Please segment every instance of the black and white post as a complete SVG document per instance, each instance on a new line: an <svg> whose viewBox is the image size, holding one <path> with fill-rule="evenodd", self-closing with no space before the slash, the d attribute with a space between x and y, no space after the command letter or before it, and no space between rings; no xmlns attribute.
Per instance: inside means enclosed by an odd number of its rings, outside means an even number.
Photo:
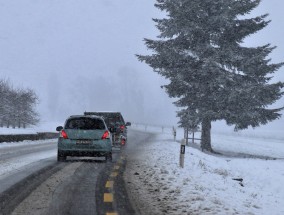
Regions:
<svg viewBox="0 0 284 215"><path fill-rule="evenodd" d="M173 131L174 141L176 141L176 131L175 127L173 127Z"/></svg>
<svg viewBox="0 0 284 215"><path fill-rule="evenodd" d="M184 163L185 149L185 139L182 139L181 143L180 154L180 167L183 168L184 168Z"/></svg>

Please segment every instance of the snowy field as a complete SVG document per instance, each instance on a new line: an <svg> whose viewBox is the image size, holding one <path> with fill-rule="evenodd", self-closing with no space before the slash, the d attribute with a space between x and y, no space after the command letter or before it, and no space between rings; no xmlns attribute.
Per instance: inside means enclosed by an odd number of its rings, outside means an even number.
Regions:
<svg viewBox="0 0 284 215"><path fill-rule="evenodd" d="M213 148L217 151L223 151L224 155L208 155L203 153L195 147L186 147L184 168L179 168L179 163L180 143L173 141L173 137L170 129L164 129L164 133L162 133L161 127L152 127L148 126L147 131L157 133L156 140L139 152L137 160L133 163L128 162L125 176L126 180L131 181L128 185L137 192L136 196L139 201L145 207L139 209L146 215L153 215L168 214L175 215L186 214L190 215L195 214L243 214L284 215L284 140L281 133L274 135L275 139L265 135L261 131L258 135L256 131L250 138L248 133L217 132L212 135L212 142ZM145 126L134 126L130 129L145 131ZM183 132L179 129L177 132L177 140L180 141L183 136ZM233 180L240 179L241 181Z"/></svg>
<svg viewBox="0 0 284 215"><path fill-rule="evenodd" d="M0 127L0 135L3 134L35 134L39 132L56 132L56 127L65 123L63 122L42 122L35 126L30 127L23 129L25 128L12 128Z"/></svg>

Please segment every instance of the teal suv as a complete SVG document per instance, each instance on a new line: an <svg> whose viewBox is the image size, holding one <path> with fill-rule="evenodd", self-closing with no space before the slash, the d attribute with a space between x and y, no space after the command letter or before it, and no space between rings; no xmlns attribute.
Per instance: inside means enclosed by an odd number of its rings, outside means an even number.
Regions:
<svg viewBox="0 0 284 215"><path fill-rule="evenodd" d="M58 148L57 161L65 161L67 156L89 156L100 157L104 156L108 160L112 160L112 141L111 134L102 118L98 116L91 116L78 115L74 116L70 116L66 121L64 127L59 126L55 129L60 132L60 136L58 139Z"/></svg>

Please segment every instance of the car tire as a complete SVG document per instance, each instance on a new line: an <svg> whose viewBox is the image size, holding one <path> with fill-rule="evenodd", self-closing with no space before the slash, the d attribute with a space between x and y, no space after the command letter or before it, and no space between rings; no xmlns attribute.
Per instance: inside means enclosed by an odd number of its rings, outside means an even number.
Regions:
<svg viewBox="0 0 284 215"><path fill-rule="evenodd" d="M122 140L121 141L121 147L126 147L127 141L126 139Z"/></svg>
<svg viewBox="0 0 284 215"><path fill-rule="evenodd" d="M107 162L111 162L112 160L112 153L111 152L109 153L105 156L105 158Z"/></svg>
<svg viewBox="0 0 284 215"><path fill-rule="evenodd" d="M66 155L63 155L65 154L58 151L57 156L57 161L60 162L66 161Z"/></svg>

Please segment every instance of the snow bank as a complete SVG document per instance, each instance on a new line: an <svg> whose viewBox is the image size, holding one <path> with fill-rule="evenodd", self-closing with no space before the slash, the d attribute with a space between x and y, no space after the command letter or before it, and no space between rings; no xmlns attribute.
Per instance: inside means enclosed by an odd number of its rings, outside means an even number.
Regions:
<svg viewBox="0 0 284 215"><path fill-rule="evenodd" d="M125 174L125 180L132 181L128 185L134 191L131 195L136 195L140 202L142 214L152 215L169 214L175 215L186 214L264 214L280 215L284 213L284 187L282 186L284 175L284 159L268 160L264 159L209 155L203 153L196 149L190 147L186 147L185 156L185 168L179 168L179 160L180 144L173 141L173 137L169 132L162 134L160 130L157 139L138 153L137 154L137 159L127 163L128 167ZM268 152L275 156L284 156L284 142L271 142L266 146L270 149L267 151L260 139L256 138L247 139L243 137L243 144L234 137L225 140L220 135L216 140L220 149L226 147L236 154L241 152L249 154L254 153L259 156L266 156ZM236 146L231 148L227 145ZM238 181L233 179L238 179L243 181Z"/></svg>

